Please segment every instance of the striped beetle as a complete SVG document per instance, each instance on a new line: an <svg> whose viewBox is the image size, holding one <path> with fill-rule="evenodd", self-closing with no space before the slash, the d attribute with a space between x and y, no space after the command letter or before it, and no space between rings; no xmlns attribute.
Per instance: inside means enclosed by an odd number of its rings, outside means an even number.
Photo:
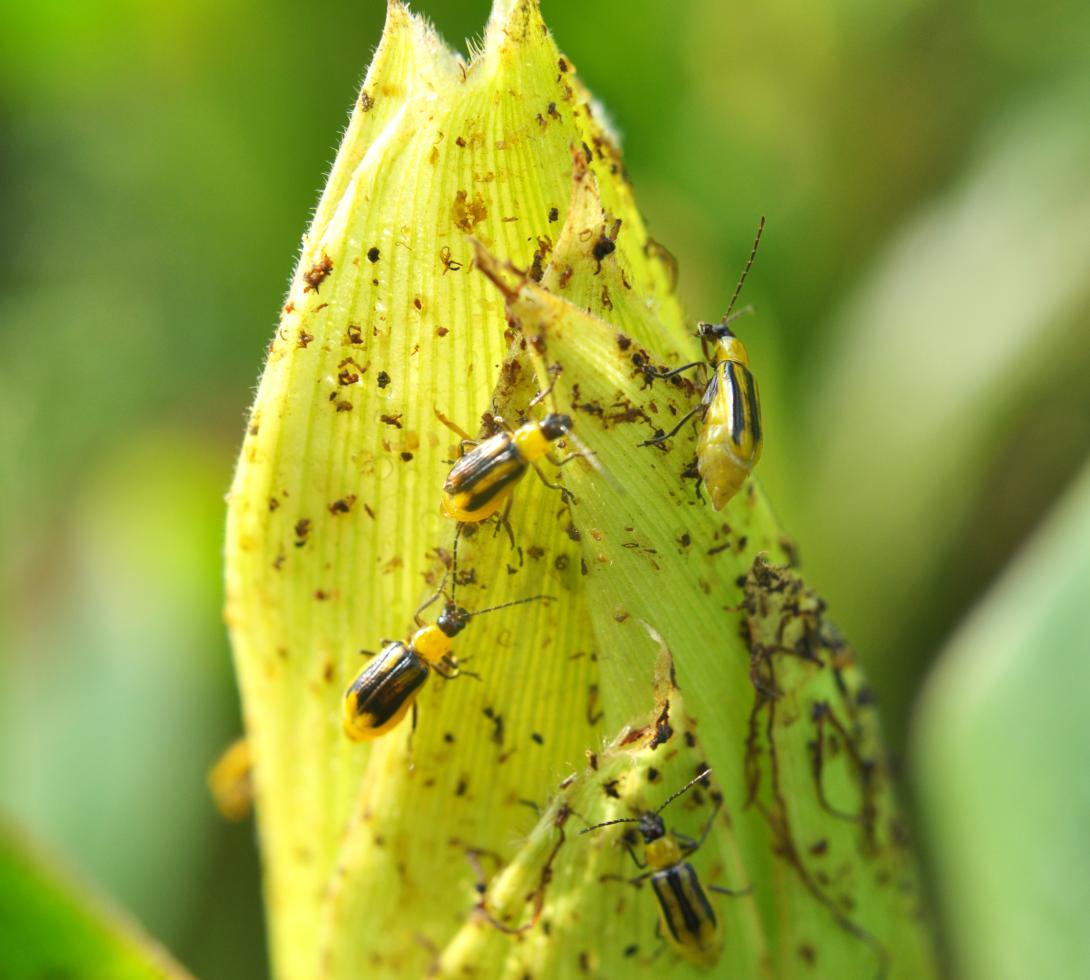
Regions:
<svg viewBox="0 0 1090 980"><path fill-rule="evenodd" d="M571 416L550 412L539 422L528 422L512 432L502 431L486 439L459 459L450 471L443 487L442 510L446 516L462 522L473 523L483 521L499 511L530 466L550 452L553 443L570 433L572 422ZM566 501L570 496L566 490L541 477L547 486L560 490Z"/></svg>
<svg viewBox="0 0 1090 980"><path fill-rule="evenodd" d="M759 460L763 446L760 401L756 382L750 370L747 349L730 329L730 323L751 311L750 307L731 313L756 255L764 225L762 216L750 256L722 320L716 324L700 322L697 332L705 358L665 372L649 371L650 378L668 378L710 361L714 369L699 403L685 415L670 432L661 432L640 445L658 445L673 437L690 418L700 413L703 423L697 440L697 466L715 509L720 510L739 491ZM708 352L709 341L715 344L714 357Z"/></svg>
<svg viewBox="0 0 1090 980"><path fill-rule="evenodd" d="M539 421L529 421L513 431L507 428L481 441L474 440L436 409L436 415L443 424L462 437L461 447L473 446L455 462L444 483L441 509L445 516L464 523L478 523L495 515L509 500L515 486L532 466L545 486L558 491L566 504L575 503L575 497L565 487L549 481L536 463L546 457L559 468L575 459L584 459L617 490L622 490L597 461L593 452L574 435L572 417L552 410ZM529 409L551 396L561 372L560 364L548 367L551 380L547 388L537 394L528 405ZM554 445L566 437L577 449L558 461L549 455ZM494 417L492 422L504 425L502 418Z"/></svg>
<svg viewBox="0 0 1090 980"><path fill-rule="evenodd" d="M527 602L553 599L547 595L537 595L470 612L455 602L457 550L461 526L455 534L452 562L437 592L417 610L414 619L417 627L408 640L388 642L369 664L362 669L346 690L343 701L342 721L345 734L354 741L372 740L395 728L412 708L414 727L416 720L416 698L432 670L447 681L463 674L477 676L461 669L452 652L452 641L465 627L471 618ZM434 624L424 624L420 614L442 595L447 599ZM445 586L448 575L452 582L450 597L446 597Z"/></svg>
<svg viewBox="0 0 1090 980"><path fill-rule="evenodd" d="M667 831L661 814L664 809L711 773L711 769L705 769L672 795L657 810L641 812L637 817L610 820L585 828L581 834L619 823L636 823L644 844L644 860L640 861L629 843L625 844L638 867L650 869L628 880L635 885L649 878L659 906L659 934L679 956L696 965L710 967L717 961L721 944L721 936L717 918L694 868L687 860L705 841L722 803L721 797L716 798L715 807L697 841ZM709 884L708 890L732 896L747 895L751 889L735 890Z"/></svg>

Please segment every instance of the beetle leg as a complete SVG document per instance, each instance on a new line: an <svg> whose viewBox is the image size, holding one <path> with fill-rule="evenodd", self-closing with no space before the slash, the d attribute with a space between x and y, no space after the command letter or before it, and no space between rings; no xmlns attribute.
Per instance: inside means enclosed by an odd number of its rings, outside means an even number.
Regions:
<svg viewBox="0 0 1090 980"><path fill-rule="evenodd" d="M549 488L560 492L563 502L570 505L576 502L576 498L571 492L561 485L549 481L535 461L530 463L541 480Z"/></svg>
<svg viewBox="0 0 1090 980"><path fill-rule="evenodd" d="M711 829L716 816L722 805L722 798L715 799L715 805L713 810L705 824L700 837L698 841L694 842L694 846L687 853L691 853L704 844Z"/></svg>
<svg viewBox="0 0 1090 980"><path fill-rule="evenodd" d="M674 437L686 423L699 412L706 412L707 406L702 401L684 415L675 427L667 433L656 436L639 444L640 447L660 444Z"/></svg>
<svg viewBox="0 0 1090 980"><path fill-rule="evenodd" d="M708 884L706 887L711 891L734 897L742 897L750 894L753 890L752 884L742 889L735 890L716 885Z"/></svg>
<svg viewBox="0 0 1090 980"><path fill-rule="evenodd" d="M529 403L528 409L533 407L541 402L551 394L554 389L561 372L561 368L559 364L549 365L547 370L551 376L551 380L547 388L537 393Z"/></svg>
<svg viewBox="0 0 1090 980"><path fill-rule="evenodd" d="M513 499L509 497L502 513L495 514L489 520L495 520L496 526L494 534L498 534L501 528L506 529L510 542L511 548L515 549L516 545L512 527L509 520L509 514Z"/></svg>
<svg viewBox="0 0 1090 980"><path fill-rule="evenodd" d="M626 841L624 843L629 854L638 868L642 869L647 867L647 863L640 860L631 844ZM639 876L640 879L647 877L649 873Z"/></svg>
<svg viewBox="0 0 1090 980"><path fill-rule="evenodd" d="M691 368L707 364L707 360L687 363L676 368L665 371L661 371L653 368L647 368L645 371L645 377L656 379L668 379L674 377Z"/></svg>
<svg viewBox="0 0 1090 980"><path fill-rule="evenodd" d="M438 421L454 433L461 437L462 441L471 443L475 442L464 429L463 429L441 412L437 407L433 406L433 411Z"/></svg>

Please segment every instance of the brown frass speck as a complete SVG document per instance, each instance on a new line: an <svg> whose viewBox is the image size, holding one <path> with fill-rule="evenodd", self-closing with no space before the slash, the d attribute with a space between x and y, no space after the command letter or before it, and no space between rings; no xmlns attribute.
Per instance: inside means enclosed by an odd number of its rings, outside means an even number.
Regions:
<svg viewBox="0 0 1090 980"><path fill-rule="evenodd" d="M335 515L349 513L356 500L356 495L347 495L346 497L340 498L329 504L328 508L331 514Z"/></svg>
<svg viewBox="0 0 1090 980"><path fill-rule="evenodd" d="M303 276L306 285L303 292L314 290L316 293L333 268L333 262L324 252L321 257Z"/></svg>
<svg viewBox="0 0 1090 980"><path fill-rule="evenodd" d="M475 226L487 218L487 208L483 196L478 191L470 201L467 190L458 190L455 196L451 211L452 221L456 227L466 232L472 232Z"/></svg>

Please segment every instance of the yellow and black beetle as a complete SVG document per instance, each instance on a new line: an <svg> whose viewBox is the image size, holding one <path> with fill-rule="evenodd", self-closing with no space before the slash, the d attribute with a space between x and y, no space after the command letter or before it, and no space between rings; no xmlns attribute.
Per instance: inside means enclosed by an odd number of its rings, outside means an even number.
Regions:
<svg viewBox="0 0 1090 980"><path fill-rule="evenodd" d="M585 833L619 823L636 823L644 844L644 860L640 861L629 843L625 842L637 866L648 870L629 880L633 885L649 878L659 906L659 934L679 956L699 966L712 966L717 961L721 944L719 923L695 870L687 860L705 841L723 800L716 798L715 807L697 841L667 831L660 813L671 803L709 775L711 770L706 769L667 799L657 810L641 812L638 817L615 819L591 826L580 832ZM710 891L735 896L746 895L750 889L736 891L709 884Z"/></svg>
<svg viewBox="0 0 1090 980"><path fill-rule="evenodd" d="M758 462L763 446L763 437L758 387L750 370L747 349L730 329L730 323L749 312L747 308L731 314L756 254L764 225L762 216L750 256L725 314L720 323L699 323L698 333L706 361L693 362L666 372L648 372L650 378L669 378L700 364L712 362L715 368L700 401L670 432L658 434L640 445L657 445L673 437L688 420L699 413L703 421L697 443L697 466L715 508L719 510L738 492ZM708 342L715 342L714 357L708 351Z"/></svg>
<svg viewBox="0 0 1090 980"><path fill-rule="evenodd" d="M459 459L450 471L443 487L442 510L446 516L465 523L482 522L499 511L529 467L548 454L555 442L570 433L573 424L570 416L558 413L549 413L539 422L528 422L512 432L504 431L485 439ZM541 477L546 485L559 490L567 497L567 491Z"/></svg>
<svg viewBox="0 0 1090 980"><path fill-rule="evenodd" d="M444 580L434 595L418 609L414 617L417 627L408 640L388 642L369 664L361 670L344 694L342 719L344 731L351 740L361 741L377 738L397 726L412 708L415 728L416 697L432 671L449 680L463 673L452 653L452 641L465 627L471 618L522 603L553 598L546 595L537 595L470 612L456 603L453 595L457 577L452 574L452 592L434 624L423 624L421 613L444 593L446 574ZM458 535L455 535L453 562L447 574L456 569Z"/></svg>
<svg viewBox="0 0 1090 980"><path fill-rule="evenodd" d="M343 704L343 723L346 734L353 740L369 740L383 735L400 723L411 707L415 710L415 697L433 669L447 680L459 673L457 662L451 658L452 639L466 626L470 613L448 602L434 624L423 625L417 620L418 627L407 642L397 641L388 643L379 653L357 676L346 691Z"/></svg>

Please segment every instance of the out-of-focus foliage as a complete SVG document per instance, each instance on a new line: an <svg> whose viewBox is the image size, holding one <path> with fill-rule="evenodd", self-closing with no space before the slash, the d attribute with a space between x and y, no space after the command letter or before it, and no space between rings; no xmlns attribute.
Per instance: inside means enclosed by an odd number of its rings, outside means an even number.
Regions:
<svg viewBox="0 0 1090 980"><path fill-rule="evenodd" d="M256 870L249 828L221 825L203 791L206 767L237 730L237 704L218 612L222 505L254 380L308 217L383 21L383 4L329 4L316 11L282 0L255 7L232 0L171 5L107 0L94 4L7 4L0 86L4 268L0 273L0 543L4 608L0 620L0 806L77 860L200 976L263 976ZM948 632L1088 454L1088 276L1078 277L1079 215L1085 214L1090 5L902 0L891 4L621 0L572 5L546 0L544 13L560 43L623 132L627 164L652 234L677 253L689 315L719 314L763 212L770 222L747 293L759 315L740 324L761 382L768 436L760 477L802 548L803 566L855 643L883 703L888 736L900 743L922 674ZM919 360L859 355L923 322L935 348L915 400L903 394ZM481 29L489 4L434 0L420 5L452 43ZM858 524L843 493L881 476L888 457L907 475ZM912 418L941 389L944 411L929 418L932 448ZM941 526L920 522L916 490L941 505Z"/></svg>
<svg viewBox="0 0 1090 980"><path fill-rule="evenodd" d="M936 636L980 588L983 575L1031 529L1054 488L1062 486L1090 448L1090 274L1090 128L1073 121L1090 105L1090 79L1026 107L988 134L963 178L907 223L872 265L866 284L845 304L839 334L815 357L799 429L810 465L801 509L811 530L807 542L824 554L830 592L854 595L848 620L863 649L872 651L887 688L916 684L925 653L920 638ZM889 568L895 568L899 587L889 589Z"/></svg>
<svg viewBox="0 0 1090 980"><path fill-rule="evenodd" d="M0 960L6 980L37 980L44 977L108 977L112 980L159 980L166 977L181 980L188 976L163 951L133 928L123 915L105 907L100 897L88 896L36 854L28 842L0 828Z"/></svg>
<svg viewBox="0 0 1090 980"><path fill-rule="evenodd" d="M944 905L958 973L967 980L1013 980L1028 976L1075 978L1090 975L1090 944L1085 931L1085 911L1090 905L1090 849L1085 820L1090 801L1090 780L1084 754L1090 739L1090 714L1085 710L1090 683L1090 602L1090 470L1086 469L1047 523L953 639L927 687L916 725L916 764L928 834L934 849L938 894Z"/></svg>

